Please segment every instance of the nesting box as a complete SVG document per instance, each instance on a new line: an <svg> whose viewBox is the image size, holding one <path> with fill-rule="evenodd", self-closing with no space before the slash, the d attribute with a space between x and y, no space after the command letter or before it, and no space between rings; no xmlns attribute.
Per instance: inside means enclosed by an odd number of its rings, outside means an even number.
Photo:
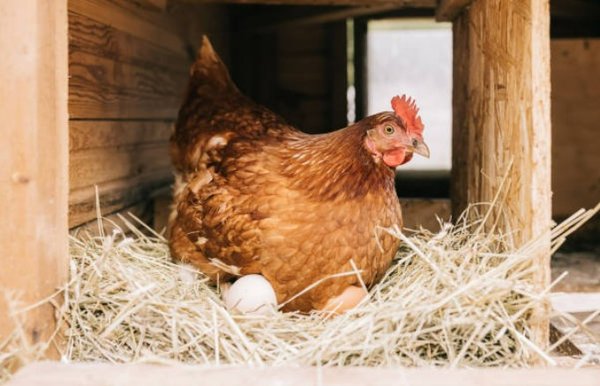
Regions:
<svg viewBox="0 0 600 386"><path fill-rule="evenodd" d="M24 301L34 301L48 296L68 278L68 231L96 219L96 185L105 214L128 210L142 216L153 208L153 193L170 185L171 177L167 143L187 79L189 66L202 34L208 34L229 63L254 57L264 69L274 65L268 48L280 44L267 33L288 26L306 26L306 36L287 33L290 47L330 47L325 59L312 56L325 69L345 58L339 54L340 30L314 28L352 18L387 12L420 12L453 22L454 58L452 203L456 214L470 202L491 201L508 169L510 174L508 210L512 228L519 229L518 242L545 233L551 222L550 150L551 146L549 0L382 0L366 2L355 0L258 0L254 3L303 4L319 6L300 16L279 20L254 18L239 26L232 19L236 12L215 1L177 0L6 0L0 12L0 47L4 55L0 62L0 110L3 121L1 176L3 184L1 202L4 219L0 225L3 268L0 272L2 286L21 290ZM324 97L302 105L331 112L329 121L314 123L334 128L342 125L344 112L328 101L345 94L344 83L322 83L333 73L301 72L302 68L283 77L283 82L298 83L310 93L319 87L328 87ZM46 338L54 323L51 306L41 306L28 318L27 331L33 341ZM541 287L549 284L549 243L538 251L536 283ZM547 309L538 309L536 342L544 345L547 340ZM4 301L0 297L0 335L6 334L11 328ZM251 29L263 30L261 52L253 52ZM257 95L261 95L261 84L253 84Z"/></svg>

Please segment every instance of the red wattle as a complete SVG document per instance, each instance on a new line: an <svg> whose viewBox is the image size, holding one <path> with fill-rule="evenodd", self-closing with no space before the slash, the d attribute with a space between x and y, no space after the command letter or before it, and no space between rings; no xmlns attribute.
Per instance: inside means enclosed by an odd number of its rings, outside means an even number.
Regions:
<svg viewBox="0 0 600 386"><path fill-rule="evenodd" d="M383 153L383 160L386 165L390 167L396 167L404 163L406 155L406 150L402 148L397 148L399 149L394 149Z"/></svg>

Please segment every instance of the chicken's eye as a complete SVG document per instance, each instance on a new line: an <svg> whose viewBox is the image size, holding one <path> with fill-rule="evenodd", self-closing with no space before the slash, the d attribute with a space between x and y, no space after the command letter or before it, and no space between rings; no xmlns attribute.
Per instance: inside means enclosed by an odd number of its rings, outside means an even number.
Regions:
<svg viewBox="0 0 600 386"><path fill-rule="evenodd" d="M390 135L394 133L395 131L393 127L391 126L385 126L384 128L384 132L388 135Z"/></svg>
<svg viewBox="0 0 600 386"><path fill-rule="evenodd" d="M412 142L412 146L416 148L418 146L419 142L417 139L413 139Z"/></svg>

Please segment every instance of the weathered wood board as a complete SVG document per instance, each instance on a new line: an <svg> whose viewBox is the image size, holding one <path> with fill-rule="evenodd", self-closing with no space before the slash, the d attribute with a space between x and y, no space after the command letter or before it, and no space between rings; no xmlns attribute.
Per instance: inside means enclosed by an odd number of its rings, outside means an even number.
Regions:
<svg viewBox="0 0 600 386"><path fill-rule="evenodd" d="M454 21L453 159L452 192L455 216L470 203L491 202L499 191L503 191L506 198L493 216L500 219L499 226L514 233L514 241L517 246L536 237L545 237L531 253L537 256L536 264L539 268L532 279L539 288L549 285L550 271L550 243L548 231L551 224L551 176L550 73L549 0L504 1L500 0L475 0ZM547 309L537 309L531 320L536 332L535 341L542 346L547 342ZM505 175L509 176L504 185L502 181Z"/></svg>
<svg viewBox="0 0 600 386"><path fill-rule="evenodd" d="M100 196L100 206L104 215L138 206L151 206L151 193L168 185L172 180L168 150L168 141L187 81L193 52L203 32L208 32L222 45L227 32L226 15L218 5L165 7L167 2L118 0L70 0L68 6L69 34L69 113L70 119L69 142L69 179L70 183L69 208L69 228L77 227L96 218L96 185Z"/></svg>
<svg viewBox="0 0 600 386"><path fill-rule="evenodd" d="M558 217L565 217L582 207L592 207L600 201L600 137L599 129L600 115L600 77L598 73L600 66L600 39L556 39L551 42L552 117L552 170L553 214Z"/></svg>
<svg viewBox="0 0 600 386"><path fill-rule="evenodd" d="M67 51L67 0L46 1L28 0L4 0L0 12L0 85L0 115L2 119L0 163L0 209L2 217L0 224L1 267L0 272L0 341L4 342L14 330L11 312L50 296L66 279L68 268L67 213L68 178ZM47 303L22 315L24 337L34 343L47 340L54 328L53 307ZM17 309L10 309L8 303L14 301Z"/></svg>
<svg viewBox="0 0 600 386"><path fill-rule="evenodd" d="M423 386L443 385L448 386L532 386L536 385L553 386L561 386L572 384L583 386L598 386L600 377L600 369L582 369L576 370L563 368L511 369L453 369L429 368L413 369L339 368L292 367L256 368L226 366L218 368L208 368L178 365L169 366L145 364L121 365L99 364L66 364L43 362L30 365L17 374L7 386L53 385L58 384L66 386L74 385L87 386L142 384L147 386L160 385L187 385L191 384L241 386L250 385L272 386L279 385L293 386L320 385L327 386L400 385Z"/></svg>

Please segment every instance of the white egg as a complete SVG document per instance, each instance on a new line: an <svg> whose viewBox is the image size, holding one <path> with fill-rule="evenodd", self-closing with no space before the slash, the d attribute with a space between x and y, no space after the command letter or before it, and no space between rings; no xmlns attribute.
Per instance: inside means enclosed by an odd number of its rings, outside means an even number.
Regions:
<svg viewBox="0 0 600 386"><path fill-rule="evenodd" d="M244 314L257 315L267 315L273 311L277 306L276 296L272 286L262 275L252 274L241 277L228 288L226 287L222 288L222 296L226 306L230 310L235 310Z"/></svg>

